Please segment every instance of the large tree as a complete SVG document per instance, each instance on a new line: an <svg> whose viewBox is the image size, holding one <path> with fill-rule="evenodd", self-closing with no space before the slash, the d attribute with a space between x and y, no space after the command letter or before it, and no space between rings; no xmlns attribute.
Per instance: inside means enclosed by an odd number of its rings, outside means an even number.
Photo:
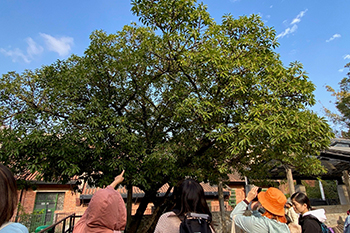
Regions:
<svg viewBox="0 0 350 233"><path fill-rule="evenodd" d="M233 167L242 174L254 178L269 177L268 170L276 165L292 165L303 173L318 174L324 170L314 155L327 146L332 133L326 121L307 108L315 103L313 92L315 87L308 79L300 63L295 62L285 67L274 50L278 46L274 29L265 26L257 15L235 19L230 15L223 16L221 24L216 23L210 16L204 4L198 4L193 0L132 0L132 12L140 18L141 25L133 24L125 26L121 31L109 35L102 31L95 31L91 36L91 42L83 56L73 55L66 60L61 60L33 71L26 71L21 74L11 72L2 76L0 83L1 121L4 126L0 133L1 144L0 160L18 170L39 171L47 180L58 179L64 182L76 174L88 181L103 185L124 168L127 185L140 187L146 194L127 232L136 232L147 204L152 201L156 206L154 221L170 205L167 198L156 198L157 190L167 183L172 187L179 179L188 176L215 183ZM147 226L142 232L151 232L155 221Z"/></svg>
<svg viewBox="0 0 350 233"><path fill-rule="evenodd" d="M335 106L338 111L338 113L335 112L329 109L325 108L325 111L328 117L334 122L337 127L334 131L340 136L346 138L350 138L350 72L348 72L346 77L343 78L339 83L339 85L340 89L336 91L331 86L327 86L327 90L332 93L332 95L336 98L335 105ZM345 64L345 68L350 68L350 63Z"/></svg>

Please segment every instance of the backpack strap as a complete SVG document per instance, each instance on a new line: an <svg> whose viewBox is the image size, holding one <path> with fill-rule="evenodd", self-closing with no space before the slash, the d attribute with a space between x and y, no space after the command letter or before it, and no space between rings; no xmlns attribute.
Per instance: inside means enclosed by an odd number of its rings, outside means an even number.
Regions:
<svg viewBox="0 0 350 233"><path fill-rule="evenodd" d="M192 226L194 222L198 222L198 224L200 227L200 232L203 233L212 233L212 231L210 227L211 217L210 215L206 214L200 214L191 212L184 215L178 216L181 222L179 232L182 233L192 233L194 232L194 228L193 230Z"/></svg>
<svg viewBox="0 0 350 233"><path fill-rule="evenodd" d="M334 230L329 227L323 222L322 222L317 218L311 218L317 221L321 228L322 232L330 232L330 233Z"/></svg>
<svg viewBox="0 0 350 233"><path fill-rule="evenodd" d="M193 231L192 227L189 223L189 221L198 221L198 222L201 227L201 233L210 233L212 232L210 228L211 217L207 214L202 214L190 212L190 213L185 214L184 219L183 219L181 224L185 225L183 230L181 226L180 229L180 233L186 232L184 233L192 233Z"/></svg>
<svg viewBox="0 0 350 233"><path fill-rule="evenodd" d="M179 216L180 221L181 219L180 230L179 228L180 232L181 233L191 233L186 230L190 228L189 227L186 220L187 220L187 216L186 215L184 216Z"/></svg>
<svg viewBox="0 0 350 233"><path fill-rule="evenodd" d="M188 213L187 216L189 217L201 219L207 220L207 222L211 222L211 217L207 214L202 214L196 213L190 212L192 213Z"/></svg>

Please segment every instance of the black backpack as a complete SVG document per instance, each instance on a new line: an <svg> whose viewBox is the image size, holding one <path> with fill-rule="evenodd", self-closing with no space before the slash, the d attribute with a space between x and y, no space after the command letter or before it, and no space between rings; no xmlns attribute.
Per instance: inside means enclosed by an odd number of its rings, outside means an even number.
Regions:
<svg viewBox="0 0 350 233"><path fill-rule="evenodd" d="M211 217L207 214L189 213L188 212L185 216L180 218L181 220L180 229L180 233L212 233L211 229L210 228Z"/></svg>

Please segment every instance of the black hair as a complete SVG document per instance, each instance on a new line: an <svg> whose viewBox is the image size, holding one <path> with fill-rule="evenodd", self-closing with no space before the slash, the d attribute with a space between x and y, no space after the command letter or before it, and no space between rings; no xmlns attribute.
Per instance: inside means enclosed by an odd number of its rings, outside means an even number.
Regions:
<svg viewBox="0 0 350 233"><path fill-rule="evenodd" d="M291 197L291 200L295 200L297 202L302 205L305 204L307 205L307 209L309 210L313 210L312 209L309 198L304 193L300 192L298 192L294 193Z"/></svg>
<svg viewBox="0 0 350 233"><path fill-rule="evenodd" d="M212 216L205 198L204 191L202 187L196 180L192 179L187 179L180 181L175 194L175 199L176 203L175 208L178 216L183 216L186 214L191 212L207 214L211 217Z"/></svg>

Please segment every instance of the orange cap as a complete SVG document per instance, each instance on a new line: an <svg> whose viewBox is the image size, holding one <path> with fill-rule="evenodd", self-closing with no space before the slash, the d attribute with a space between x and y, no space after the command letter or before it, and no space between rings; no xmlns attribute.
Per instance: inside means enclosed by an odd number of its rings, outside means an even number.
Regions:
<svg viewBox="0 0 350 233"><path fill-rule="evenodd" d="M261 204L266 210L275 215L280 216L284 216L285 214L284 207L287 201L286 197L285 196L279 189L271 187L272 188L268 188L266 192L260 192L258 195L258 199Z"/></svg>

